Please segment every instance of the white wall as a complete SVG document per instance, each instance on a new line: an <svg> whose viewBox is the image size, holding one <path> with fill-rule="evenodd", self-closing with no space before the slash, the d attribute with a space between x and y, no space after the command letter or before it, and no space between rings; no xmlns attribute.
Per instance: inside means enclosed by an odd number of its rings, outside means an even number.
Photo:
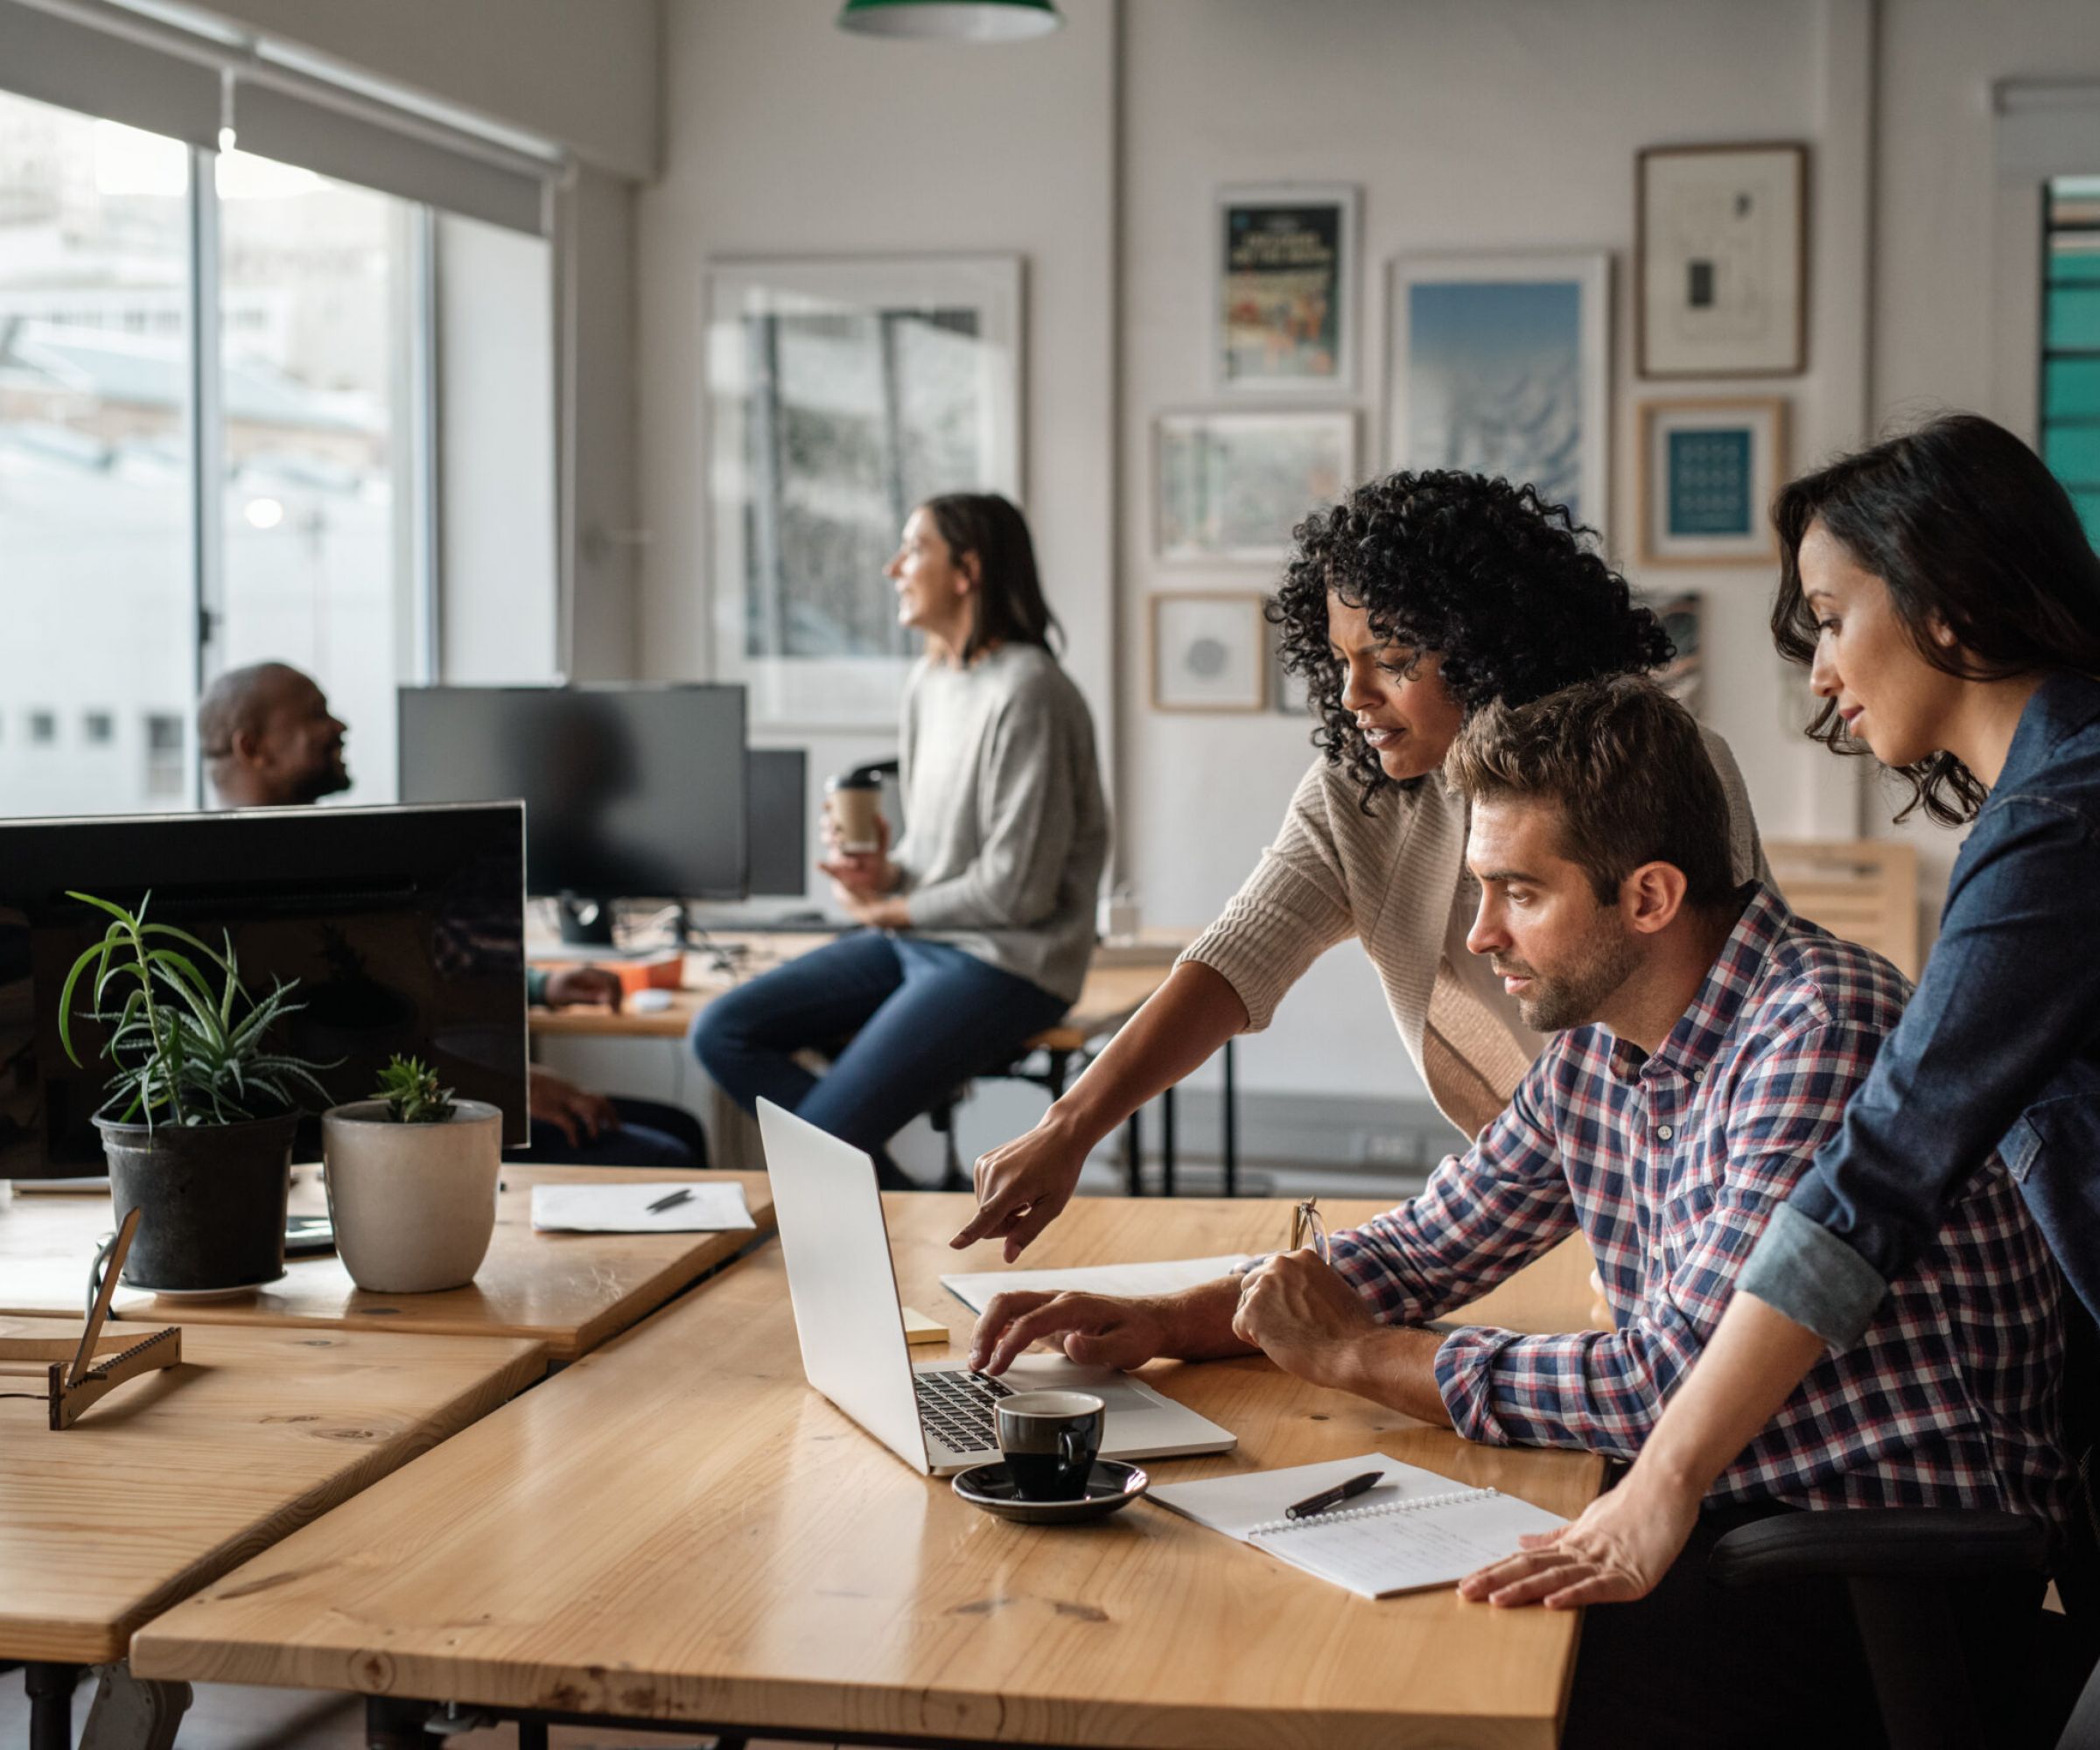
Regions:
<svg viewBox="0 0 2100 1750"><path fill-rule="evenodd" d="M644 550L640 648L648 677L705 677L711 663L702 339L708 262L734 256L1016 252L1026 257L1024 496L1051 603L1070 634L1066 663L1087 695L1105 746L1112 735L1112 274L1113 0L1066 0L1066 27L1040 41L992 48L870 40L836 30L837 0L713 0L667 13L664 175L640 198L638 216ZM806 738L813 775L894 751L893 733Z"/></svg>
<svg viewBox="0 0 2100 1750"><path fill-rule="evenodd" d="M1606 533L1625 564L1633 542L1634 402L1642 396L1729 392L1729 385L1636 383L1630 344L1634 155L1642 145L1707 140L1808 139L1821 204L1839 214L1864 207L1865 135L1847 129L1866 79L1863 7L1803 0L1586 0L1556 9L1522 0L1397 5L1367 0L1276 7L1261 0L1147 0L1128 9L1124 195L1126 298L1122 624L1127 856L1149 919L1188 923L1214 914L1267 842L1309 757L1303 725L1281 717L1160 716L1144 709L1147 596L1154 590L1267 587L1259 570L1162 568L1151 556L1152 420L1158 410L1212 404L1200 325L1213 190L1222 183L1270 180L1342 181L1362 188L1358 396L1367 461L1382 467L1386 264L1407 252L1594 248L1612 252L1617 294L1613 520ZM1781 734L1776 664L1762 626L1771 579L1763 570L1638 571L1635 584L1699 589L1707 602L1706 716L1734 746L1768 834L1851 830L1850 778L1818 751ZM1361 949L1351 943L1330 954L1287 999L1271 1032L1243 1045L1245 1086L1343 1094L1419 1093ZM1808 376L1732 388L1788 396L1805 452L1849 444L1858 434L1864 362L1856 266L1818 223L1815 270L1853 295L1818 300Z"/></svg>
<svg viewBox="0 0 2100 1750"><path fill-rule="evenodd" d="M1992 90L1998 80L2100 80L2100 9L2090 0L2019 0L2019 4L1978 4L1978 0L1883 0L1878 142L1877 257L1872 309L1876 424L1903 425L1942 409L1972 409L2003 421L2031 442L2034 438L2039 194L1998 189ZM1871 825L1909 838L1920 847L1927 920L1935 918L1961 834L1917 822L1889 830L1886 819L1902 794L1892 789L1870 795ZM2100 157L2083 169L2100 174Z"/></svg>

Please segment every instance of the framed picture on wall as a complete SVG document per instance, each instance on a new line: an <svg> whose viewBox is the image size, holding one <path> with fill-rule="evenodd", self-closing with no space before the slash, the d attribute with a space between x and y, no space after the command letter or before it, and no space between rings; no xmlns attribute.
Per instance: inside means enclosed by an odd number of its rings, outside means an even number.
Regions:
<svg viewBox="0 0 2100 1750"><path fill-rule="evenodd" d="M1649 565L1760 564L1780 556L1768 509L1785 472L1786 402L1781 397L1649 401L1641 406L1640 554Z"/></svg>
<svg viewBox="0 0 2100 1750"><path fill-rule="evenodd" d="M1357 418L1353 410L1166 413L1158 419L1155 450L1156 551L1164 561L1208 564L1234 561L1271 566L1289 556L1292 528L1314 508L1335 502L1357 480Z"/></svg>
<svg viewBox="0 0 2100 1750"><path fill-rule="evenodd" d="M1446 468L1480 472L1534 486L1546 501L1565 505L1578 523L1602 528L1608 511L1610 269L1607 254L1460 256L1402 257L1390 269L1387 458L1395 469Z"/></svg>
<svg viewBox="0 0 2100 1750"><path fill-rule="evenodd" d="M1806 368L1806 146L1796 144L1650 148L1637 155L1636 371L1643 377L1793 374Z"/></svg>
<svg viewBox="0 0 2100 1750"><path fill-rule="evenodd" d="M1655 676L1670 695L1698 717L1703 703L1703 637L1704 602L1698 593L1686 592L1644 597L1645 604L1658 616L1676 651L1671 662Z"/></svg>
<svg viewBox="0 0 2100 1750"><path fill-rule="evenodd" d="M1267 706L1270 630L1264 615L1264 597L1248 592L1161 592L1151 598L1151 704L1155 710L1259 712Z"/></svg>
<svg viewBox="0 0 2100 1750"><path fill-rule="evenodd" d="M1354 290L1358 191L1344 185L1278 185L1222 188L1216 195L1212 234L1216 252L1209 318L1213 380L1222 392L1349 395L1355 387Z"/></svg>
<svg viewBox="0 0 2100 1750"><path fill-rule="evenodd" d="M1018 256L724 262L710 273L706 368L710 440L708 477L717 676L747 684L752 727L892 730L916 639L898 626L894 592L883 573L910 508L939 492L988 489L1018 499L1021 472L1022 276Z"/></svg>

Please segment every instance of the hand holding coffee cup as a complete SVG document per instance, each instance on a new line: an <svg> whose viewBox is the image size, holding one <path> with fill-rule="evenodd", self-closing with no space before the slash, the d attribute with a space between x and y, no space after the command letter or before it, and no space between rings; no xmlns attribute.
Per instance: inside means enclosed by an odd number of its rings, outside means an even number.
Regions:
<svg viewBox="0 0 2100 1750"><path fill-rule="evenodd" d="M838 849L850 855L878 854L884 849L884 823L880 808L881 785L879 777L858 769L830 778L826 786L827 803L831 825L836 831Z"/></svg>
<svg viewBox="0 0 2100 1750"><path fill-rule="evenodd" d="M1102 1440L1105 1420L1104 1401L1091 1394L1066 1390L1039 1390L1015 1394L998 1401L994 1406L998 1441L1014 1487L1023 1499L1038 1502L1072 1501L1084 1497Z"/></svg>

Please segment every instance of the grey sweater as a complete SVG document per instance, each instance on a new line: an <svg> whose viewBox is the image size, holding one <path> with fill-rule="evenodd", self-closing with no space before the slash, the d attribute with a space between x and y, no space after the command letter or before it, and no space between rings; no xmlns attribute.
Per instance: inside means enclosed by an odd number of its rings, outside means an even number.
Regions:
<svg viewBox="0 0 2100 1750"><path fill-rule="evenodd" d="M1096 892L1108 851L1108 822L1090 716L1082 694L1046 649L1029 645L1006 645L963 669L922 659L907 680L902 711L900 773L905 830L891 858L900 872L915 934L945 942L1072 1003L1080 994L1094 946Z"/></svg>

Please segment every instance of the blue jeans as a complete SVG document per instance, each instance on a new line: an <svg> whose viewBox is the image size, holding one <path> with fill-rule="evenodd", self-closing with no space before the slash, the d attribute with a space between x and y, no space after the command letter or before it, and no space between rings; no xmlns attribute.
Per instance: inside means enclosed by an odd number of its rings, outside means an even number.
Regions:
<svg viewBox="0 0 2100 1750"><path fill-rule="evenodd" d="M1068 1006L1063 999L948 944L864 930L809 952L711 1001L696 1018L690 1040L698 1059L724 1091L748 1111L762 1096L871 1154L884 1188L908 1188L912 1183L888 1157L885 1145L899 1130L962 1082L1011 1062L1026 1040L1059 1022ZM813 1048L831 1057L831 1068L820 1078L794 1060L794 1053Z"/></svg>

